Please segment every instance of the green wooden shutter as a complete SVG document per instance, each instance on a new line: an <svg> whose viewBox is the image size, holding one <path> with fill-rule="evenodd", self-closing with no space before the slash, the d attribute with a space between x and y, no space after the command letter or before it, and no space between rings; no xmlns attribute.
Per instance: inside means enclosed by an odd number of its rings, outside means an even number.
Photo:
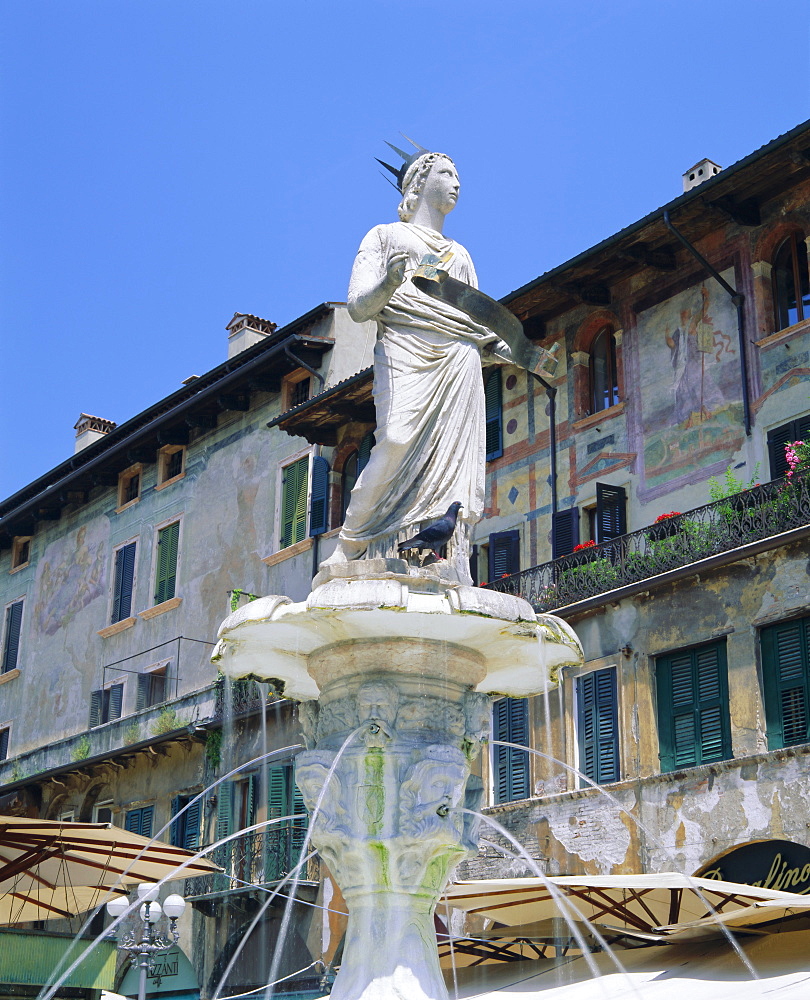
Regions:
<svg viewBox="0 0 810 1000"><path fill-rule="evenodd" d="M486 459L490 460L500 457L503 453L501 369L496 366L487 373L484 386L485 398L486 444Z"/></svg>
<svg viewBox="0 0 810 1000"><path fill-rule="evenodd" d="M6 613L6 629L3 659L2 672L7 672L17 668L23 607L23 601L18 601L8 607Z"/></svg>
<svg viewBox="0 0 810 1000"><path fill-rule="evenodd" d="M302 795L295 782L293 770L291 767L292 791L292 799L290 812L299 817L292 821L291 838L290 868L294 867L300 859L306 835L308 824L307 812Z"/></svg>
<svg viewBox="0 0 810 1000"><path fill-rule="evenodd" d="M660 755L662 770L667 771L731 758L731 747L725 643L718 643L664 657L659 660L657 672Z"/></svg>
<svg viewBox="0 0 810 1000"><path fill-rule="evenodd" d="M182 796L175 796L171 802L171 811L172 821L170 827L170 843L174 846L182 847L184 835L183 827L185 818L185 814L178 819L175 818L184 804L184 800Z"/></svg>
<svg viewBox="0 0 810 1000"><path fill-rule="evenodd" d="M494 790L497 803L508 802L529 797L529 752L511 747L496 746L494 756L495 773ZM495 739L526 745L528 744L528 702L524 699L503 698L496 702L493 710Z"/></svg>
<svg viewBox="0 0 810 1000"><path fill-rule="evenodd" d="M154 806L146 806L141 811L140 834L145 837L150 838L152 837L153 820L154 812Z"/></svg>
<svg viewBox="0 0 810 1000"><path fill-rule="evenodd" d="M265 880L273 881L281 877L284 873L286 854L286 823L275 823L266 827L267 848L265 852ZM287 805L288 769L284 765L268 767L268 788L267 819L276 819L288 815Z"/></svg>
<svg viewBox="0 0 810 1000"><path fill-rule="evenodd" d="M185 821L184 833L182 846L187 850L193 852L199 851L200 835L201 805L201 799L198 799L189 805L184 815Z"/></svg>
<svg viewBox="0 0 810 1000"><path fill-rule="evenodd" d="M148 674L140 674L137 679L136 711L141 711L149 707L149 697L151 689L151 676Z"/></svg>
<svg viewBox="0 0 810 1000"><path fill-rule="evenodd" d="M112 615L110 623L116 623L130 617L131 611L134 576L136 542L123 547L116 552Z"/></svg>
<svg viewBox="0 0 810 1000"><path fill-rule="evenodd" d="M89 727L92 728L99 726L102 721L103 695L103 690L99 689L91 692Z"/></svg>
<svg viewBox="0 0 810 1000"><path fill-rule="evenodd" d="M570 553L579 542L579 510L576 506L558 511L552 515L552 558L557 558Z"/></svg>
<svg viewBox="0 0 810 1000"><path fill-rule="evenodd" d="M217 808L217 816L216 839L219 840L232 834L233 830L233 781L226 781L221 784L218 797Z"/></svg>
<svg viewBox="0 0 810 1000"><path fill-rule="evenodd" d="M179 532L180 525L178 521L161 530L158 537L158 552L156 581L154 601L156 605L171 599L175 596Z"/></svg>
<svg viewBox="0 0 810 1000"><path fill-rule="evenodd" d="M810 689L810 617L777 624L762 630L761 639L765 704L769 749L776 749L810 740Z"/></svg>
<svg viewBox="0 0 810 1000"><path fill-rule="evenodd" d="M136 809L127 812L125 818L125 831L132 832L138 834L140 833L141 821L141 810Z"/></svg>
<svg viewBox="0 0 810 1000"><path fill-rule="evenodd" d="M580 769L586 777L599 784L619 780L618 753L618 729L616 673L613 667L587 674L578 679L578 733L580 752Z"/></svg>
<svg viewBox="0 0 810 1000"><path fill-rule="evenodd" d="M626 514L626 492L623 488L601 483L596 483L597 497L596 517L597 541L602 542L618 537L626 533L627 529Z"/></svg>
<svg viewBox="0 0 810 1000"><path fill-rule="evenodd" d="M307 514L306 504L307 494L307 477L309 457L305 456L284 469L282 484L282 517L280 547L286 547L300 541L305 537Z"/></svg>
<svg viewBox="0 0 810 1000"><path fill-rule="evenodd" d="M108 717L106 721L112 721L120 718L122 710L123 688L123 683L110 686L108 696L109 700L108 705Z"/></svg>
<svg viewBox="0 0 810 1000"><path fill-rule="evenodd" d="M374 444L374 434L370 431L362 439L359 446L358 452L357 475L361 473L369 461L371 452Z"/></svg>
<svg viewBox="0 0 810 1000"><path fill-rule="evenodd" d="M9 742L10 728L8 727L0 729L0 760L6 760L8 755Z"/></svg>
<svg viewBox="0 0 810 1000"><path fill-rule="evenodd" d="M504 576L519 572L520 568L520 535L518 530L494 533L489 536L489 580L494 581L500 579Z"/></svg>
<svg viewBox="0 0 810 1000"><path fill-rule="evenodd" d="M329 527L329 464L326 459L321 456L315 456L312 463L312 484L310 500L310 517L309 536L315 536L325 533Z"/></svg>

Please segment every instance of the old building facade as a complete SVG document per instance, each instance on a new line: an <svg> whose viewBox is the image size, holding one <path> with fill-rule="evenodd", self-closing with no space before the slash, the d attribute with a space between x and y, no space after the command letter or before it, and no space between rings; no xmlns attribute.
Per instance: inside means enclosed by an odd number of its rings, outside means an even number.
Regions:
<svg viewBox="0 0 810 1000"><path fill-rule="evenodd" d="M810 432L810 126L806 123L622 231L504 298L531 338L559 350L560 368L546 386L508 365L484 371L487 405L487 511L476 531L472 571L480 584L510 590L573 622L587 658L548 698L495 701L492 751L482 762L490 817L516 836L549 873L696 871L728 849L755 839L810 844L807 816L810 656L807 544L810 504L805 481L786 481L785 443ZM106 820L192 848L298 810L291 765L301 737L294 708L253 683L226 687L209 661L217 626L229 609L257 594L278 593L301 599L342 522L350 490L374 443L370 369L374 330L351 323L341 305L326 304L282 329L245 314L231 322L229 361L117 428L83 413L76 430L89 444L55 470L1 505L0 811L67 819ZM313 903L326 898L314 863L301 883L281 964L272 968L270 954L284 917L286 889L262 913L258 911L301 851L300 820L242 835L216 854L226 875L182 885L194 905L184 918L181 944L198 973L201 996L210 995L230 964L228 993L259 987L273 971L290 991L317 991L323 945L330 959L337 942ZM465 876L523 874L527 864L493 828L478 858L462 866ZM526 744L540 756L501 743Z"/></svg>

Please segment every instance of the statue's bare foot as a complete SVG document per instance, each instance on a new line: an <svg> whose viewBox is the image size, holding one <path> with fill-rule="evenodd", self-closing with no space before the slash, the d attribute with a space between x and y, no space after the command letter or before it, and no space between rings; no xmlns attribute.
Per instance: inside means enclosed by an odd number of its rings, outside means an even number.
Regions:
<svg viewBox="0 0 810 1000"><path fill-rule="evenodd" d="M319 568L322 569L326 567L343 564L360 558L365 552L367 547L362 543L353 542L339 537L335 551L326 559L320 563Z"/></svg>

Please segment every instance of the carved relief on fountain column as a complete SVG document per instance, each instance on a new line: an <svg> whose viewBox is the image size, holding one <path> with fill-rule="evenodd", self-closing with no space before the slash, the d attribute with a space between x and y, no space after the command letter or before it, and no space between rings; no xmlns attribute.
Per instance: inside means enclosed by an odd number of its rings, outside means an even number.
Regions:
<svg viewBox="0 0 810 1000"><path fill-rule="evenodd" d="M346 893L369 885L396 891L438 896L455 864L477 848L475 824L463 809L478 809L484 791L480 779L470 776L470 766L488 732L490 698L465 689L460 683L442 678L387 673L342 678L325 691L316 711L309 707L303 718L309 749L297 757L296 778L311 816L311 838Z"/></svg>

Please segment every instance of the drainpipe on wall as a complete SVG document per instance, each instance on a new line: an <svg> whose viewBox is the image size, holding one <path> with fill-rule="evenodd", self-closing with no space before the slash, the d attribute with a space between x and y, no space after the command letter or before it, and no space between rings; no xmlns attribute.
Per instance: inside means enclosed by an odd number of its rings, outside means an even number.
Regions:
<svg viewBox="0 0 810 1000"><path fill-rule="evenodd" d="M551 385L542 377L532 372L533 377L544 386L549 402L550 437L549 441L550 453L550 470L552 509L552 518L556 515L558 506L557 489L557 467L556 444L556 400L557 388Z"/></svg>
<svg viewBox="0 0 810 1000"><path fill-rule="evenodd" d="M747 436L751 436L751 422L748 383L748 367L744 331L744 309L745 296L733 288L712 266L688 240L675 228L670 219L669 213L666 209L663 213L663 221L666 226L680 242L699 262L730 296L737 312L738 346L740 355L743 409L745 432Z"/></svg>

